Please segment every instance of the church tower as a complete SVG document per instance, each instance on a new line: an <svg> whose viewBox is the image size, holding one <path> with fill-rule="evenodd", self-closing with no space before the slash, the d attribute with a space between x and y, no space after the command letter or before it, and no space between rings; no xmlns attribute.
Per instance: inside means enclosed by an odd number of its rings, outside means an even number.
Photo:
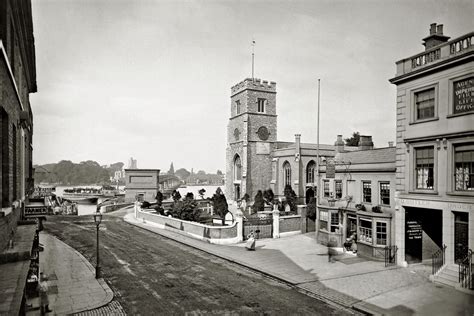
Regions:
<svg viewBox="0 0 474 316"><path fill-rule="evenodd" d="M277 138L276 91L276 83L258 79L247 78L231 88L231 113L228 125L227 136L226 169L226 197L231 200L240 200L246 192L252 200L258 191L269 189L272 173L272 160Z"/></svg>

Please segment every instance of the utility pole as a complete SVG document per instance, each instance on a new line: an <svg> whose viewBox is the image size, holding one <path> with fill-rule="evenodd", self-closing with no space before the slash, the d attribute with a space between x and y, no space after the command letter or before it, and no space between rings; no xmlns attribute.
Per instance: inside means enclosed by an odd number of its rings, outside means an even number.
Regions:
<svg viewBox="0 0 474 316"><path fill-rule="evenodd" d="M317 159L316 163L317 175L317 188L316 193L317 201L319 201L320 193L320 170L319 172L320 165L319 146L320 140L319 142L320 122L320 79L318 79L318 95L317 116Z"/></svg>
<svg viewBox="0 0 474 316"><path fill-rule="evenodd" d="M253 40L252 43L252 81L254 81L254 54L255 40Z"/></svg>

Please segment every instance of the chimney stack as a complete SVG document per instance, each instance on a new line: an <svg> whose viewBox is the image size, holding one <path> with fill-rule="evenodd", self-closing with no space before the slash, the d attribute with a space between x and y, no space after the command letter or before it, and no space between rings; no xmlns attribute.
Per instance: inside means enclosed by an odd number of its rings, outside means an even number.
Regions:
<svg viewBox="0 0 474 316"><path fill-rule="evenodd" d="M369 150L373 149L373 147L372 136L366 136L360 135L360 137L358 145L359 150Z"/></svg>
<svg viewBox="0 0 474 316"><path fill-rule="evenodd" d="M437 23L433 23L431 24L430 25L430 35L427 37L423 39L423 45L425 46L425 50L427 50L446 42L451 38L443 35L443 25L441 24L437 25Z"/></svg>
<svg viewBox="0 0 474 316"><path fill-rule="evenodd" d="M394 142L393 141L389 141L388 144L389 147L394 147Z"/></svg>
<svg viewBox="0 0 474 316"><path fill-rule="evenodd" d="M344 152L344 146L345 144L343 138L342 140L342 135L337 135L337 139L334 145L335 145L335 149L336 153L340 153Z"/></svg>

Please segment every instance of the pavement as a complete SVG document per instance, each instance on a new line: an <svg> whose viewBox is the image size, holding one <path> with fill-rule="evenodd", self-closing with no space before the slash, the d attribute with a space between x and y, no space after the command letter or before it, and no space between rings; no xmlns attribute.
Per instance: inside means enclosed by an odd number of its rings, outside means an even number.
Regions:
<svg viewBox="0 0 474 316"><path fill-rule="evenodd" d="M40 242L44 247L44 251L40 253L40 270L43 274L48 285L49 308L53 311L47 315L63 315L95 310L102 307L102 309L115 308L114 304L107 306L113 300L113 293L104 280L95 278L95 268L77 251L55 237L41 231L40 236ZM31 304L31 308L27 311L26 315L40 315L39 307L40 303L38 297L28 298L27 303ZM100 315L100 313L95 312L90 315Z"/></svg>
<svg viewBox="0 0 474 316"><path fill-rule="evenodd" d="M217 245L192 238L177 230L163 229L149 221L137 220L132 212L123 217L126 222L230 261L291 285L297 290L342 308L374 315L474 315L474 295L467 294L446 286L433 283L429 280L431 265L418 264L403 268L395 266L385 267L384 262L374 261L362 258L350 253L340 253L334 262L329 262L326 247L317 243L315 233L301 234L275 239L267 239L257 240L256 251L246 251L244 243L233 245Z"/></svg>

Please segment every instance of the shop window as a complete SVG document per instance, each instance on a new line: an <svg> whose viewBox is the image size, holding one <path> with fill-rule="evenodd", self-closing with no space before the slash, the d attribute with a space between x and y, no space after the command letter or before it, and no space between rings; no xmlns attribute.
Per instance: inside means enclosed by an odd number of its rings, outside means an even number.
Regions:
<svg viewBox="0 0 474 316"><path fill-rule="evenodd" d="M372 241L372 221L370 220L360 218L359 221L359 240L363 242L370 243L371 245Z"/></svg>
<svg viewBox="0 0 474 316"><path fill-rule="evenodd" d="M259 97L257 104L258 102L258 107L257 109L259 113L265 113L265 109L267 101L266 99L260 98Z"/></svg>
<svg viewBox="0 0 474 316"><path fill-rule="evenodd" d="M455 148L454 158L455 170L455 191L474 191L474 144L467 144L469 145L457 146Z"/></svg>
<svg viewBox="0 0 474 316"><path fill-rule="evenodd" d="M314 161L310 161L307 166L306 173L306 183L314 183L315 181L315 169L316 165Z"/></svg>
<svg viewBox="0 0 474 316"><path fill-rule="evenodd" d="M331 212L331 220L330 227L331 227L330 231L332 232L339 233L340 226L339 225L339 212Z"/></svg>
<svg viewBox="0 0 474 316"><path fill-rule="evenodd" d="M240 100L236 100L235 102L236 108L236 114L240 114L241 110L241 105Z"/></svg>
<svg viewBox="0 0 474 316"><path fill-rule="evenodd" d="M373 202L371 200L372 195L371 188L371 182L369 181L364 181L362 182L363 190L363 202L369 203Z"/></svg>
<svg viewBox="0 0 474 316"><path fill-rule="evenodd" d="M335 180L335 198L340 199L342 198L342 181L340 180Z"/></svg>
<svg viewBox="0 0 474 316"><path fill-rule="evenodd" d="M329 182L329 180L323 180L324 197L330 197Z"/></svg>
<svg viewBox="0 0 474 316"><path fill-rule="evenodd" d="M383 182L381 183L380 184L380 203L383 205L390 205L390 184L387 182Z"/></svg>
<svg viewBox="0 0 474 316"><path fill-rule="evenodd" d="M379 245L387 245L387 223L383 222L376 222L376 244Z"/></svg>
<svg viewBox="0 0 474 316"><path fill-rule="evenodd" d="M290 185L291 187L291 167L289 163L287 162L285 162L283 166L284 176L284 182L285 186Z"/></svg>
<svg viewBox="0 0 474 316"><path fill-rule="evenodd" d="M427 119L435 117L435 87L421 91L417 92L416 91L414 95L415 99L415 116L416 120L420 120Z"/></svg>
<svg viewBox="0 0 474 316"><path fill-rule="evenodd" d="M416 189L425 189L432 190L434 182L434 147L424 147L422 148L418 148L415 150L416 176Z"/></svg>
<svg viewBox="0 0 474 316"><path fill-rule="evenodd" d="M328 224L329 218L328 211L326 210L320 210L319 217L319 229L327 231L328 229Z"/></svg>

